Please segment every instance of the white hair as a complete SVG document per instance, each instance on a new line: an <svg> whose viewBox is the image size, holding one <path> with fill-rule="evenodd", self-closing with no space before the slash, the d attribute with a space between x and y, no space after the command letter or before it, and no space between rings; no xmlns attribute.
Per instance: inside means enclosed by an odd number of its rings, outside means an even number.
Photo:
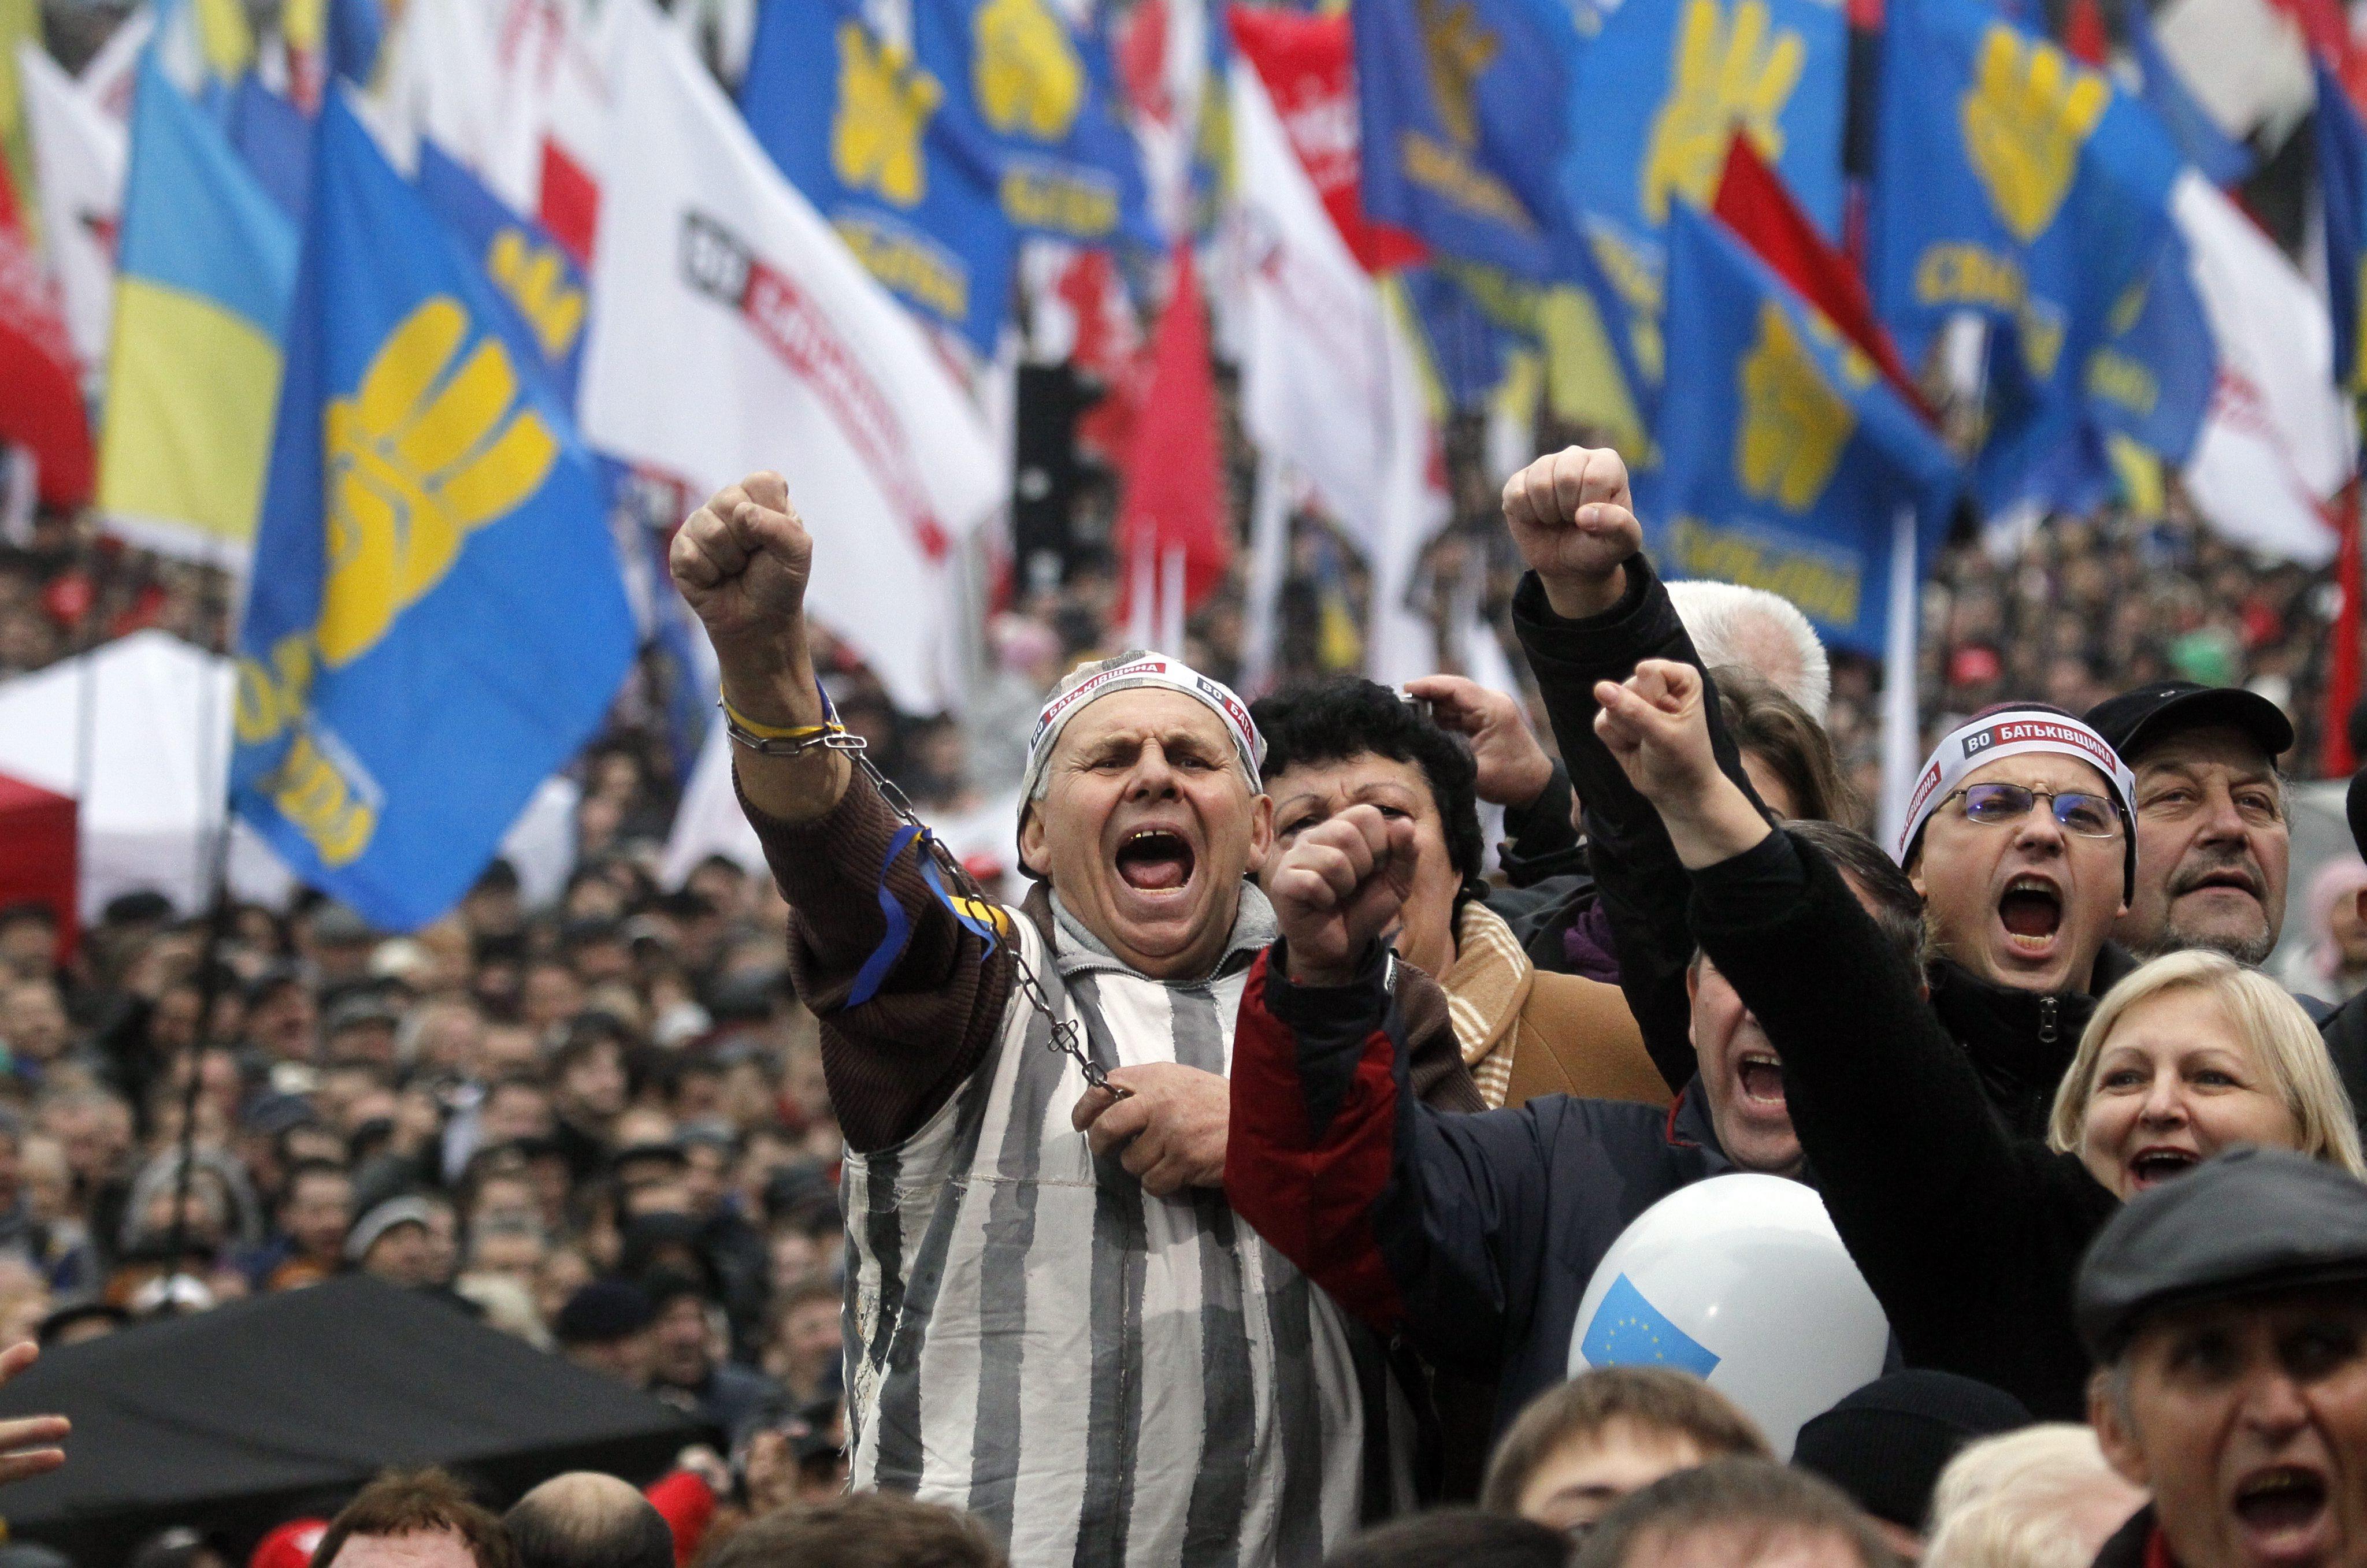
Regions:
<svg viewBox="0 0 2367 1568"><path fill-rule="evenodd" d="M1664 584L1704 667L1737 665L1755 671L1821 726L1826 721L1832 682L1828 654L1809 621L1792 602L1768 590L1723 581L1685 580Z"/></svg>
<svg viewBox="0 0 2367 1568"><path fill-rule="evenodd" d="M1922 1561L1927 1568L2085 1568L2097 1549L2079 1530L2082 1512L2102 1507L2124 1516L2136 1508L2142 1496L2111 1469L2090 1427L2075 1424L2048 1422L1972 1444L1949 1463L1935 1486L1930 1545Z"/></svg>

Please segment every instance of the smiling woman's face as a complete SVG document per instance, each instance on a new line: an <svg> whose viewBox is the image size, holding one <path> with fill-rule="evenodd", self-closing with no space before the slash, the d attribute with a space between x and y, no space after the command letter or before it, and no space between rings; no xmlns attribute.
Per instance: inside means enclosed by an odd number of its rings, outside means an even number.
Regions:
<svg viewBox="0 0 2367 1568"><path fill-rule="evenodd" d="M2214 996L2186 985L2163 991L2128 1008L2112 1028L2097 1056L2082 1131L2079 1157L2095 1179L2124 1201L2237 1144L2295 1148L2301 1130L2271 1067L2238 1030Z"/></svg>

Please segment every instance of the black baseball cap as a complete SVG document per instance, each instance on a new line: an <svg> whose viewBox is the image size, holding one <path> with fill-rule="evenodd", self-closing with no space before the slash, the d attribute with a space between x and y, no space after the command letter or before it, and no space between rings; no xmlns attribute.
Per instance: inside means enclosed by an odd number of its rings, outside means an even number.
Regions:
<svg viewBox="0 0 2367 1568"><path fill-rule="evenodd" d="M2326 1285L2350 1284L2367 1288L2367 1185L2336 1167L2282 1149L2247 1147L2229 1152L2126 1203L2103 1228L2082 1260L2075 1286L2074 1313L2078 1333L2093 1359L2108 1362L2124 1350L2146 1317L2162 1308Z"/></svg>
<svg viewBox="0 0 2367 1568"><path fill-rule="evenodd" d="M2090 708L2083 717L2134 767L2135 757L2147 743L2177 731L2220 725L2237 728L2257 743L2271 760L2293 748L2295 737L2292 723L2275 703L2240 687L2207 687L2192 682L2176 681L2151 684L2112 696Z"/></svg>

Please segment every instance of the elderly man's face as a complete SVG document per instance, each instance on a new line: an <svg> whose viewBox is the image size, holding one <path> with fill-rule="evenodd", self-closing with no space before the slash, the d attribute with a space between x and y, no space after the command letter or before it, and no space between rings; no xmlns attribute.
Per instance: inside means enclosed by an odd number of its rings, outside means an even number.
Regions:
<svg viewBox="0 0 2367 1568"><path fill-rule="evenodd" d="M2367 1563L2367 1294L2355 1289L2299 1292L2165 1311L2141 1330L2118 1370L2100 1374L2090 1393L2090 1416L2109 1461L2132 1483L2152 1491L2167 1544L2183 1568L2357 1567Z"/></svg>
<svg viewBox="0 0 2367 1568"><path fill-rule="evenodd" d="M1247 868L1262 861L1271 841L1271 801L1250 793L1226 726L1210 708L1179 691L1133 688L1091 703L1066 725L1048 763L1047 795L1031 805L1020 842L1025 861L1048 878L1070 910L1125 964L1156 978L1197 976L1212 966L1230 931Z"/></svg>
<svg viewBox="0 0 2367 1568"><path fill-rule="evenodd" d="M2147 955L2192 948L2214 949L2246 964L2260 964L2276 946L2283 918L2291 851L2289 829L2272 762L2249 738L2231 727L2213 727L2175 733L2141 752L2136 761L2138 857L2135 898L2113 933L2131 949Z"/></svg>

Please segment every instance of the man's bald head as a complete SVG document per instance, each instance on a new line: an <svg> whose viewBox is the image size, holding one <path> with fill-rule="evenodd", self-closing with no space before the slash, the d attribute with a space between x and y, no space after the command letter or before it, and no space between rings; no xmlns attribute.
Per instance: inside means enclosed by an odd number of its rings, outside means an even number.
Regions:
<svg viewBox="0 0 2367 1568"><path fill-rule="evenodd" d="M574 1472L557 1476L528 1492L504 1517L503 1526L518 1551L521 1568L674 1568L674 1542L665 1519L639 1491L616 1477L593 1472Z"/></svg>

